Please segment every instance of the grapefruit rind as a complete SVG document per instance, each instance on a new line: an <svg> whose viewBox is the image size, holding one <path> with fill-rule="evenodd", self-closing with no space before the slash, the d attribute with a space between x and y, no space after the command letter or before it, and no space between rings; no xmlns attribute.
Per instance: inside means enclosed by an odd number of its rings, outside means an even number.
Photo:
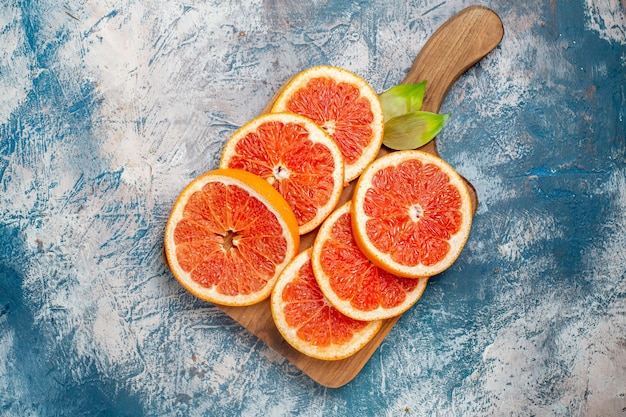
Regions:
<svg viewBox="0 0 626 417"><path fill-rule="evenodd" d="M178 282L189 292L200 299L221 305L230 306L248 306L262 301L268 298L280 273L299 251L300 237L298 231L297 221L293 213L280 194L263 179L246 171L231 169L218 169L206 173L190 182L183 190L177 199L171 212L165 228L164 250L167 263ZM281 226L287 245L283 261L277 265L275 274L260 291L249 294L242 294L231 296L218 292L215 287L205 287L192 279L190 273L185 271L178 262L174 237L176 226L184 217L184 209L191 195L200 190L209 182L217 182L242 188L252 197L261 201L276 218ZM228 210L227 206L219 209Z"/></svg>
<svg viewBox="0 0 626 417"><path fill-rule="evenodd" d="M303 235L313 230L320 225L325 218L333 211L339 201L343 187L345 164L339 147L325 131L311 120L298 114L284 112L282 113L270 113L264 114L250 121L237 130L229 139L223 149L220 164L220 168L229 168L234 157L238 155L237 150L237 144L248 135L255 132L262 125L275 122L287 124L291 123L303 126L309 134L308 139L314 144L320 144L328 149L332 157L334 166L332 174L332 190L327 201L316 207L317 211L314 217L304 222L299 222L299 233ZM314 188L302 189L308 196L319 195ZM317 175L310 168L305 172L300 172L299 175ZM270 174L265 180L280 181ZM294 203L291 207L293 212L297 213L299 208ZM292 196L284 195L285 200L289 201ZM314 157L314 155L298 155L302 157ZM283 149L287 149L286 144ZM261 173L253 172L257 175Z"/></svg>
<svg viewBox="0 0 626 417"><path fill-rule="evenodd" d="M381 306L371 310L367 310L360 309L352 305L351 300L340 297L333 287L329 273L325 269L322 263L322 259L325 249L325 243L332 238L332 230L335 226L335 223L344 215L351 212L351 203L349 200L333 212L324 222L321 226L312 247L312 252L311 256L314 274L320 288L324 295L333 306L339 311L345 315L357 320L381 320L397 316L403 313L416 303L421 297L428 283L428 278L424 277L419 278L416 287L411 291L405 293L406 297L404 301L393 307L386 308ZM340 278L343 280L357 280L363 277L345 274ZM363 262L370 262L370 268L377 268L376 266L363 255ZM358 297L363 294L354 294L354 297Z"/></svg>
<svg viewBox="0 0 626 417"><path fill-rule="evenodd" d="M325 65L319 65L304 70L298 73L285 83L271 107L271 112L281 112L290 111L287 104L297 91L304 89L311 79L320 78L330 78L338 83L343 82L357 86L361 97L368 99L373 116L373 121L370 126L372 130L371 140L367 147L363 148L361 156L352 164L346 162L345 173L345 180L346 184L357 178L368 164L375 159L382 145L384 130L384 119L382 107L377 94L367 81L355 73L342 68ZM321 122L310 115L304 115L313 119L316 123L321 124Z"/></svg>
<svg viewBox="0 0 626 417"><path fill-rule="evenodd" d="M460 254L469 236L472 222L472 204L470 194L463 178L447 163L437 156L418 150L408 150L389 153L376 160L366 168L357 182L352 198L352 221L354 238L362 252L376 265L382 269L397 275L411 278L430 277L442 272L452 265ZM369 218L364 209L364 202L374 175L382 169L388 167L396 167L402 163L415 159L424 164L433 164L448 176L449 183L458 190L462 202L458 211L463 218L459 230L447 241L451 247L445 257L433 265L428 266L421 263L414 265L407 265L397 262L387 253L378 250L367 234L366 227ZM403 243L391 241L390 247Z"/></svg>
<svg viewBox="0 0 626 417"><path fill-rule="evenodd" d="M282 294L286 286L294 280L298 275L299 270L310 260L311 249L310 248L298 254L289 264L288 264L279 277L272 291L270 306L273 320L279 332L287 343L304 355L321 360L332 361L344 359L353 355L363 348L367 343L371 341L381 328L383 324L381 320L368 321L365 327L355 334L349 342L342 344L333 344L321 347L302 340L297 334L297 329L288 325L285 316L283 312L287 302L283 300Z"/></svg>

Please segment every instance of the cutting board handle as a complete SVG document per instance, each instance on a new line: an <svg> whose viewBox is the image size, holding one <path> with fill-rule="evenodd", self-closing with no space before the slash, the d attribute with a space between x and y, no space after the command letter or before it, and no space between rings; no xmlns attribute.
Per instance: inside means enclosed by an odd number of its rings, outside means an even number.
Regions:
<svg viewBox="0 0 626 417"><path fill-rule="evenodd" d="M414 61L412 66L402 83L417 83L427 81L422 110L438 113L445 97L449 90L459 77L494 49L501 41L504 35L504 30L502 22L498 15L491 9L481 6L471 6L458 13L437 29L424 46ZM477 211L478 197L475 188L469 181L465 180L471 197L473 214ZM420 149L439 156L436 145L436 140L432 140Z"/></svg>
<svg viewBox="0 0 626 417"><path fill-rule="evenodd" d="M448 91L457 79L465 72L484 57L500 43L504 34L503 24L498 15L490 9L482 6L471 6L458 13L442 25L429 39L416 58L411 68L402 83L418 83L426 80L427 84L422 109L431 112L438 112Z"/></svg>

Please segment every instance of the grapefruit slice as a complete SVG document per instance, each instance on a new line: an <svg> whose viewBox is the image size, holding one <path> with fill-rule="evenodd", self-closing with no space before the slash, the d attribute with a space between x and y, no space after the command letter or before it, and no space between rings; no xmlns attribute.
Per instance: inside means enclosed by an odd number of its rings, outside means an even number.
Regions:
<svg viewBox="0 0 626 417"><path fill-rule="evenodd" d="M459 174L439 157L421 151L412 150L392 152L374 161L363 173L356 184L352 200L352 223L355 240L360 249L374 264L387 271L404 277L421 277L432 276L446 270L458 257L469 235L472 221L471 200L467 187Z"/></svg>
<svg viewBox="0 0 626 417"><path fill-rule="evenodd" d="M175 203L166 226L164 243L166 259L173 274L183 287L199 298L218 304L234 306L250 305L261 301L269 296L279 274L299 250L299 236L296 218L282 196L262 178L242 170L222 169L209 172L192 181L182 192Z"/></svg>
<svg viewBox="0 0 626 417"><path fill-rule="evenodd" d="M346 183L358 177L363 170L376 156L381 146L383 138L383 112L378 96L369 84L362 78L347 70L330 66L315 66L300 72L287 82L273 104L271 112L282 112L286 111L301 114L311 119L326 130L339 146L346 162L345 175Z"/></svg>
<svg viewBox="0 0 626 417"><path fill-rule="evenodd" d="M313 274L309 249L298 254L280 276L272 292L271 299L271 313L277 328L285 340L298 351L308 356L324 360L338 360L351 356L360 350L374 337L381 327L383 321L360 321L352 319L342 314L330 304L321 291Z"/></svg>
<svg viewBox="0 0 626 417"><path fill-rule="evenodd" d="M343 188L344 162L339 148L325 131L309 119L296 114L284 113L268 113L254 119L236 131L227 142L223 150L220 167L246 170L264 178L284 197L296 216L300 234L305 234L318 226L337 205Z"/></svg>
<svg viewBox="0 0 626 417"><path fill-rule="evenodd" d="M357 246L352 234L350 202L347 202L332 213L321 226L313 245L311 258L315 277L324 295L335 308L347 316L359 320L376 320L390 318L401 314L413 305L422 295L426 287L428 278L405 278L394 275L379 268L367 259Z"/></svg>

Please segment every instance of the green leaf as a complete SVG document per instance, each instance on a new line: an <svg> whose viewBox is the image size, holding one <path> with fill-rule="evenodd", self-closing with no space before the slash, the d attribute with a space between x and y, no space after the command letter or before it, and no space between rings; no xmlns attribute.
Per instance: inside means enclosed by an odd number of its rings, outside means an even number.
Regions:
<svg viewBox="0 0 626 417"><path fill-rule="evenodd" d="M380 94L379 97L383 110L385 120L390 120L398 116L419 111L421 108L426 85L426 81L418 84L401 84L391 88Z"/></svg>
<svg viewBox="0 0 626 417"><path fill-rule="evenodd" d="M440 114L422 111L418 111L401 115L386 121L385 124L383 144L388 147L395 150L402 150L415 149L423 146L435 137L441 130L450 116L450 114Z"/></svg>

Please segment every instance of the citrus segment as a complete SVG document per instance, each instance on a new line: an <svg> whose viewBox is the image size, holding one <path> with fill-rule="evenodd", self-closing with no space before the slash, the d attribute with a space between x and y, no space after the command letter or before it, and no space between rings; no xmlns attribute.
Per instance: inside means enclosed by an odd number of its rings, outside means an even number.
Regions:
<svg viewBox="0 0 626 417"><path fill-rule="evenodd" d="M301 114L311 119L327 131L339 146L346 162L345 181L348 182L358 177L362 171L376 156L381 146L383 138L383 112L378 96L369 84L362 78L347 70L330 66L315 66L296 74L283 88L273 105L271 112L282 112L286 111Z"/></svg>
<svg viewBox="0 0 626 417"><path fill-rule="evenodd" d="M359 247L368 258L379 267L397 275L409 277L433 276L448 268L458 257L469 235L472 221L471 200L466 186L459 174L439 157L419 150L392 152L373 162L363 173L356 184L352 200L352 222L355 239Z"/></svg>
<svg viewBox="0 0 626 417"><path fill-rule="evenodd" d="M300 234L305 234L318 226L337 205L343 188L344 162L340 150L327 133L309 119L299 115L286 113L271 113L258 117L237 130L227 142L223 150L220 166L224 168L233 168L246 170L264 178L283 196L295 214L298 221Z"/></svg>
<svg viewBox="0 0 626 417"><path fill-rule="evenodd" d="M174 275L184 288L201 299L223 305L240 306L254 304L268 297L279 274L299 250L298 226L294 215L280 194L263 179L244 170L222 169L209 172L192 181L182 192L175 203L166 226L164 243L167 262Z"/></svg>
<svg viewBox="0 0 626 417"><path fill-rule="evenodd" d="M323 295L314 277L311 264L310 249L300 253L284 270L280 276L272 292L271 299L271 312L277 328L285 340L298 351L308 356L325 360L338 360L351 356L362 348L374 337L381 327L382 321L358 321L344 315L334 308Z"/></svg>
<svg viewBox="0 0 626 417"><path fill-rule="evenodd" d="M413 305L421 296L427 285L428 278L407 278L396 276L377 267L364 256L353 239L350 208L351 203L347 202L332 213L320 227L312 249L312 263L315 276L321 290L332 305L344 314L358 320L374 320L390 318L401 314Z"/></svg>

